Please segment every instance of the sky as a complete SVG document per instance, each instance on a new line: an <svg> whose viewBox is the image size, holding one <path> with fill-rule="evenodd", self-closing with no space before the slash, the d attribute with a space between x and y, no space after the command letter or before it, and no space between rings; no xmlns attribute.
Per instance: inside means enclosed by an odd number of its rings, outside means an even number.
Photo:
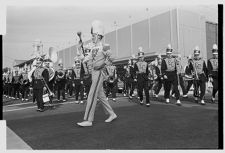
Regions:
<svg viewBox="0 0 225 153"><path fill-rule="evenodd" d="M35 39L40 39L43 43L44 49L44 53L48 52L49 47L54 47L58 50L77 44L77 37L76 35L77 31L82 31L84 40L88 40L90 37L90 30L91 22L96 19L103 21L105 28L105 33L112 31L116 28L121 28L128 25L162 13L178 7L179 8L206 16L206 20L217 23L217 2L201 3L173 3L175 4L157 3L153 4L152 1L140 0L109 0L107 4L106 2L101 0L81 0L83 1L74 0L73 2L65 0L60 1L58 0L53 1L51 0L40 1L28 0L8 0L6 11L6 33L3 37L3 67L11 67L14 59L25 60L30 59L34 49L33 50L32 44ZM117 27L115 27L114 22L117 22Z"/></svg>

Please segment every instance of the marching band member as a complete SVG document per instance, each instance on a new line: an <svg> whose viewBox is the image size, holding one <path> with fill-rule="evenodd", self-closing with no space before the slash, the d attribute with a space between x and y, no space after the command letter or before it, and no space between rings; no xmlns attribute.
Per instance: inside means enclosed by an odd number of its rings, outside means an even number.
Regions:
<svg viewBox="0 0 225 153"><path fill-rule="evenodd" d="M142 49L142 47L137 48L139 49L138 56L138 60L136 64L135 62L134 70L137 74L137 82L138 94L140 98L140 104L143 105L143 88L145 93L146 99L146 106L149 107L150 105L149 94L148 81L148 77L149 71L147 62L144 61L144 53Z"/></svg>
<svg viewBox="0 0 225 153"><path fill-rule="evenodd" d="M105 67L105 65L113 60L112 57L109 46L105 45L102 40L104 34L103 30L103 24L99 21L97 20L92 23L91 33L92 35L92 42L94 43L94 47L91 48L91 53L87 58L88 60L88 58L92 59L92 63L93 67L92 72L92 83L90 91L88 95L87 103L84 117L84 121L80 123L76 123L80 126L92 126L92 123L94 119L94 115L97 102L97 98L98 98L109 116L109 118L104 122L110 122L116 118L117 118L117 115L115 114L108 101L103 90L103 79L104 81L106 75L104 71Z"/></svg>
<svg viewBox="0 0 225 153"><path fill-rule="evenodd" d="M192 58L190 54L188 57L188 63L186 67L185 68L185 79L187 80L187 84L186 91L185 95L187 95L190 89L193 84L193 74L190 68L190 63L192 62Z"/></svg>
<svg viewBox="0 0 225 153"><path fill-rule="evenodd" d="M7 99L9 96L9 91L8 93L9 84L8 86L9 82L8 84L9 80L9 72L8 74L9 70L8 70L5 75L5 80L4 78L5 82L5 94Z"/></svg>
<svg viewBox="0 0 225 153"><path fill-rule="evenodd" d="M179 107L181 104L181 103L179 99L180 98L180 94L178 89L178 85L177 68L176 59L172 57L172 50L171 44L168 44L166 51L167 56L164 60L163 58L161 68L162 75L164 79L164 89L165 91L164 96L166 100L166 104L167 103L171 102L169 100L170 95L171 85L173 85L173 89L174 89L177 102L176 103Z"/></svg>
<svg viewBox="0 0 225 153"><path fill-rule="evenodd" d="M148 81L149 85L148 85L152 95L155 95L154 92L157 84L156 83L157 76L156 71L156 63L157 65L156 60L153 61L148 64L149 73L148 78L149 80Z"/></svg>
<svg viewBox="0 0 225 153"><path fill-rule="evenodd" d="M28 101L28 97L29 87L30 86L28 76L27 69L24 69L20 76L19 81L20 79L21 85L21 89L22 97L22 101L26 100L27 101Z"/></svg>
<svg viewBox="0 0 225 153"><path fill-rule="evenodd" d="M6 98L7 94L7 88L6 79L7 75L4 71L2 80L3 84L3 96L5 96Z"/></svg>
<svg viewBox="0 0 225 153"><path fill-rule="evenodd" d="M72 97L75 85L74 82L74 76L75 74L73 73L75 72L70 69L68 69L66 76L66 78L68 86L69 94L69 98L71 98Z"/></svg>
<svg viewBox="0 0 225 153"><path fill-rule="evenodd" d="M163 83L163 79L161 71L162 58L161 55L158 55L157 58L157 64L155 66L156 75L157 75L156 81L157 83L154 95L153 96L157 98L160 91L162 87Z"/></svg>
<svg viewBox="0 0 225 153"><path fill-rule="evenodd" d="M181 61L181 55L177 55L179 56L176 58L177 69L178 81L178 85L180 85L183 95L183 98L187 98L187 93L186 89L184 85L184 80L183 79L184 75L184 71ZM175 90L173 88L171 95L173 96L175 94Z"/></svg>
<svg viewBox="0 0 225 153"><path fill-rule="evenodd" d="M75 89L75 103L77 104L79 103L78 98L80 93L80 101L81 99L80 103L83 104L84 96L83 98L84 94L84 87L83 83L84 71L83 65L81 63L81 59L79 55L75 57L75 66L73 70L74 70L74 75L75 73L74 77Z"/></svg>
<svg viewBox="0 0 225 153"><path fill-rule="evenodd" d="M16 71L15 69L14 73L14 77L13 75L12 82L14 91L13 96L14 98L12 99L19 99L20 97L20 85L19 78L20 76L17 69Z"/></svg>
<svg viewBox="0 0 225 153"><path fill-rule="evenodd" d="M211 81L213 85L212 99L211 99L214 104L215 100L215 96L218 90L218 48L216 44L214 44L213 47L212 52L213 56L212 58L208 60L208 71L209 81Z"/></svg>
<svg viewBox="0 0 225 153"><path fill-rule="evenodd" d="M57 100L60 101L60 93L62 93L63 101L64 102L66 101L65 97L65 93L66 77L66 73L64 69L63 68L63 64L61 59L60 59L58 64L59 68L56 72L56 77L57 93Z"/></svg>
<svg viewBox="0 0 225 153"><path fill-rule="evenodd" d="M199 47L197 45L194 50L194 57L191 63L190 64L190 68L193 73L194 71L194 92L195 102L199 103L198 102L198 98L200 98L201 102L199 102L203 105L205 105L204 99L203 99L205 95L206 86L207 76L207 68L205 62L202 58L199 57L200 51ZM199 86L200 88L201 93L199 95Z"/></svg>
<svg viewBox="0 0 225 153"><path fill-rule="evenodd" d="M14 93L13 82L12 83L13 79L13 72L14 71L10 70L8 72L8 95L11 100L11 98L14 99L13 94Z"/></svg>
<svg viewBox="0 0 225 153"><path fill-rule="evenodd" d="M106 68L108 75L107 85L106 90L106 95L108 101L108 96L110 92L112 93L112 97L114 102L116 101L117 85L117 76L116 67L110 63L110 64L106 66Z"/></svg>
<svg viewBox="0 0 225 153"><path fill-rule="evenodd" d="M132 97L135 87L137 79L136 76L136 72L134 70L134 66L136 62L136 60L135 55L132 55L131 59L128 60L128 65L129 66L125 67L125 92L128 96L129 94L129 98L132 99Z"/></svg>
<svg viewBox="0 0 225 153"><path fill-rule="evenodd" d="M53 93L54 89L55 75L55 71L53 67L53 64L51 60L47 58L47 59L44 60L44 68L48 70L49 75L49 79L48 86L49 88Z"/></svg>
<svg viewBox="0 0 225 153"><path fill-rule="evenodd" d="M43 82L43 78L47 84L49 80L49 76L47 68L46 70L42 65L43 59L42 57L37 57L36 62L36 69L34 66L33 70L28 74L30 75L33 87L33 94L37 102L37 111L42 112L44 111L43 94L43 92L47 90L44 83Z"/></svg>

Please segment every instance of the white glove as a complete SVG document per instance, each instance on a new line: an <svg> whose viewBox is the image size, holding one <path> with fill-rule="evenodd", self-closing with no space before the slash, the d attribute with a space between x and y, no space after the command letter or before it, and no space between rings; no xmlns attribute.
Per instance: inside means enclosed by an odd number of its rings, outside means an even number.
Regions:
<svg viewBox="0 0 225 153"><path fill-rule="evenodd" d="M164 79L168 79L168 78L165 74L164 77L163 75Z"/></svg>
<svg viewBox="0 0 225 153"><path fill-rule="evenodd" d="M43 87L43 88L44 93L47 89L46 87Z"/></svg>

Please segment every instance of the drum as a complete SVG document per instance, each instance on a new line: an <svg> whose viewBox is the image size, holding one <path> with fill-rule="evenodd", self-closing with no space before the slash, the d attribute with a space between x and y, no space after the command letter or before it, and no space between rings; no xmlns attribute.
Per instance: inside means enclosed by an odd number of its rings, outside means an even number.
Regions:
<svg viewBox="0 0 225 153"><path fill-rule="evenodd" d="M48 94L44 94L43 97L43 102L45 103L50 101L49 94L47 93Z"/></svg>

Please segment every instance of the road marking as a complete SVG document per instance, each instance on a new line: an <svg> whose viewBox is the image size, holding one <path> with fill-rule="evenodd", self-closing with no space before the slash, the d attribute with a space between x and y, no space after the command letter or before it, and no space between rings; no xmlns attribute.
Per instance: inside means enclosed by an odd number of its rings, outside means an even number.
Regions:
<svg viewBox="0 0 225 153"><path fill-rule="evenodd" d="M16 109L4 110L3 109L3 114L5 112L9 112L14 111L27 109L32 108L38 107L36 106L29 106L31 107L20 108Z"/></svg>
<svg viewBox="0 0 225 153"><path fill-rule="evenodd" d="M9 112L23 110L38 107L36 106L27 106L29 107L19 108L15 109L3 110L3 112ZM174 106L178 106L174 103L166 104L166 103L155 101L151 102L154 104L165 105ZM181 108L182 107L201 107L201 105L193 104L182 104ZM74 103L75 105L75 101L71 101L73 102L66 102L53 104L53 106L62 105L68 104L72 104ZM117 100L124 99L128 99L128 102L131 103L129 102L133 100L131 100L127 97L118 97ZM14 106L26 104L30 103L34 103L33 102L29 102L27 103L13 104L15 105ZM215 110L218 108L208 107L204 107L207 109L215 109ZM136 102L133 101L133 103L139 104L140 103ZM132 99L136 101L136 98L135 97ZM5 105L3 108L6 107ZM13 105L9 105L12 106L13 106ZM110 99L112 98L108 98ZM113 100L109 100L111 101ZM78 103L77 105L79 105Z"/></svg>
<svg viewBox="0 0 225 153"><path fill-rule="evenodd" d="M38 107L36 106L28 106L30 107L19 108L15 109L3 110L3 112L9 112L21 110L32 108ZM53 106L61 105L68 104L76 103L74 101L72 102L68 102L53 104ZM48 106L49 106L49 105L48 104Z"/></svg>
<svg viewBox="0 0 225 153"><path fill-rule="evenodd" d="M8 105L4 105L8 107L23 105L32 103L34 102L27 102L25 103L14 104Z"/></svg>

